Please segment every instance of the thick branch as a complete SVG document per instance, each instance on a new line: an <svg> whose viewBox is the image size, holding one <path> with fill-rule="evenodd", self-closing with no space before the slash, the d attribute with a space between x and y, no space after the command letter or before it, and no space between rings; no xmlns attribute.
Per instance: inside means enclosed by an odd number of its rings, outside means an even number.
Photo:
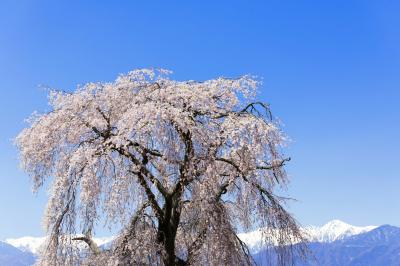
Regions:
<svg viewBox="0 0 400 266"><path fill-rule="evenodd" d="M128 140L129 144L130 145L134 147L140 148L141 151L139 152L143 155L145 155L149 154L153 156L160 157L164 156L157 150L152 150L145 147L137 142L134 142L130 140Z"/></svg>
<svg viewBox="0 0 400 266"><path fill-rule="evenodd" d="M152 192L145 179L141 172L134 172L132 171L130 172L136 175L137 175L139 183L143 188L150 203L150 204L156 215L159 219L163 219L163 212L158 203L153 192Z"/></svg>
<svg viewBox="0 0 400 266"><path fill-rule="evenodd" d="M144 160L142 162L138 159L132 154L128 151L124 149L120 148L117 148L113 147L113 149L117 151L121 154L129 158L134 164L140 168L139 170L142 174L144 176L148 177L151 182L156 186L159 191L164 197L168 197L168 193L164 186L161 183L146 167L147 162L146 158L147 158L145 154L144 155L142 154Z"/></svg>
<svg viewBox="0 0 400 266"><path fill-rule="evenodd" d="M182 192L184 187L190 182L189 177L187 171L192 158L194 157L194 151L193 144L191 138L191 134L188 130L188 132L184 132L177 127L176 128L176 129L180 135L185 145L185 151L184 158L183 162L180 167L180 177L179 181L174 188L172 194L174 195L183 193Z"/></svg>
<svg viewBox="0 0 400 266"><path fill-rule="evenodd" d="M72 238L72 240L77 241L82 241L86 243L94 254L95 255L101 254L100 253L101 251L97 244L95 243L91 237L87 236L82 236L84 237L78 237Z"/></svg>
<svg viewBox="0 0 400 266"><path fill-rule="evenodd" d="M153 184L155 184L161 194L165 196L167 192L158 179L153 176L148 170L136 157L126 150L121 148L116 148L115 146L111 148L116 151L122 155L128 157L136 165L140 168L138 172L134 171L129 171L134 174L138 177L139 183L143 188L156 215L159 219L163 219L163 214L162 210L159 205L154 194L151 190L146 181L145 177L147 176Z"/></svg>

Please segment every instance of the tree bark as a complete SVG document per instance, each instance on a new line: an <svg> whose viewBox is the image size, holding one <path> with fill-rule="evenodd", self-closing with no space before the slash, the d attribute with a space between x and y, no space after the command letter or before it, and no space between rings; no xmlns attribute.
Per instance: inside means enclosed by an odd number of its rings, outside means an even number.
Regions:
<svg viewBox="0 0 400 266"><path fill-rule="evenodd" d="M176 234L180 219L179 201L177 200L176 195L166 198L163 210L164 215L162 220L159 220L158 236L158 240L164 247L165 253L162 254L162 258L164 265L169 266L180 266L187 265L186 261L185 261L178 257L175 253L175 242Z"/></svg>

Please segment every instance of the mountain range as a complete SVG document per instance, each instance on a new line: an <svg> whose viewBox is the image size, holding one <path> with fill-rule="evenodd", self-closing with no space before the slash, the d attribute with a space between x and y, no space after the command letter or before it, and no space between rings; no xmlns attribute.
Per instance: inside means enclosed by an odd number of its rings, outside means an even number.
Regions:
<svg viewBox="0 0 400 266"><path fill-rule="evenodd" d="M339 220L333 220L320 227L314 226L308 226L301 229L303 233L306 237L309 242L313 242L330 243L337 240L343 239L347 237L359 234L368 232L378 227L376 226L370 226L360 227L351 225L346 223ZM261 229L247 233L238 234L239 238L246 243L248 247L253 254L260 252L265 246L263 242L262 229Z"/></svg>
<svg viewBox="0 0 400 266"><path fill-rule="evenodd" d="M388 225L380 226L370 226L360 227L351 225L338 220L334 220L320 227L310 226L302 228L309 242L308 246L311 255L306 262L297 257L294 258L295 265L304 266L320 265L333 266L341 266L352 265L365 266L363 265L383 266L400 265L400 228ZM0 265L19 266L33 265L38 253L40 247L46 239L42 237L20 237L22 238L7 239L0 242ZM238 235L248 246L256 262L260 265L271 265L271 253L265 247L262 240L262 230L257 230L252 232L244 233ZM109 244L114 238L112 237L94 238L94 240L99 246Z"/></svg>
<svg viewBox="0 0 400 266"><path fill-rule="evenodd" d="M22 266L33 265L36 259L34 255L30 252L26 252L19 249L11 245L4 242L0 241L0 265L2 265L7 266L5 265L14 266Z"/></svg>
<svg viewBox="0 0 400 266"><path fill-rule="evenodd" d="M352 226L336 220L329 223L319 228L313 227L308 228L310 235L308 246L310 253L306 261L295 255L293 259L293 264L299 266L395 266L400 266L400 228L395 226L385 225L377 227L373 226L361 227ZM267 249L257 249L252 253L255 260L258 265L275 265L277 260L276 256Z"/></svg>
<svg viewBox="0 0 400 266"><path fill-rule="evenodd" d="M319 265L334 266L391 266L400 266L400 228L388 225L383 225L367 233L351 236L328 244L319 242L310 243L309 247L315 256L314 260L310 260L306 262L297 259L296 265L303 266Z"/></svg>

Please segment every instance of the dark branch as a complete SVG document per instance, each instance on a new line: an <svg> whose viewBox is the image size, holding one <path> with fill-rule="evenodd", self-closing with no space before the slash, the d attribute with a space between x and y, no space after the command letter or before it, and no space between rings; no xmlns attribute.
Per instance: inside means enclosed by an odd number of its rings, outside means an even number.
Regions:
<svg viewBox="0 0 400 266"><path fill-rule="evenodd" d="M140 172L135 172L131 171L131 173L135 174L138 178L139 183L143 188L150 203L150 204L156 215L158 219L163 219L163 212L160 206L159 206L155 196L151 189L148 185L142 173Z"/></svg>
<svg viewBox="0 0 400 266"><path fill-rule="evenodd" d="M277 163L272 165L262 166L257 166L256 169L265 170L272 170L283 167L285 164L285 163L290 161L292 159L289 157L287 158L286 158Z"/></svg>

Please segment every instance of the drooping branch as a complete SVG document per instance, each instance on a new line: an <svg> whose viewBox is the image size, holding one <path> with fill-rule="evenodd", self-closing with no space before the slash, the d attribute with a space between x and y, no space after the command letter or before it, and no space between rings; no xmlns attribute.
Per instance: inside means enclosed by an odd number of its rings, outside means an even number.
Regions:
<svg viewBox="0 0 400 266"><path fill-rule="evenodd" d="M188 248L188 252L187 259L188 265L190 265L192 258L197 250L203 245L207 233L208 227L208 222L206 221L199 233L197 235L195 239L192 243ZM215 195L213 200L217 205L220 201L223 194L224 195L227 191L227 187L231 184L228 180L223 183L222 183L217 191L216 195Z"/></svg>
<svg viewBox="0 0 400 266"><path fill-rule="evenodd" d="M249 249L245 243L239 238L235 232L232 232L232 235L234 235L236 239L239 243L242 251L243 251L243 255L244 254L248 264L251 265L256 265L256 264L251 254Z"/></svg>
<svg viewBox="0 0 400 266"><path fill-rule="evenodd" d="M130 231L135 226L137 222L140 218L144 211L150 204L149 202L145 202L138 208L136 212L132 217L130 223Z"/></svg>
<svg viewBox="0 0 400 266"><path fill-rule="evenodd" d="M64 208L62 212L58 217L55 223L54 223L50 237L49 245L47 246L47 250L49 250L51 246L57 247L59 243L59 237L61 229L61 226L64 220L65 215L70 211L70 207L73 201L75 200L73 196L68 202Z"/></svg>
<svg viewBox="0 0 400 266"><path fill-rule="evenodd" d="M140 218L143 217L143 214L145 210L148 206L152 206L151 205L149 201L145 202L140 206L132 217L129 224L128 229L127 227L126 232L121 242L121 245L116 248L122 250L121 253L126 255L128 246L129 239L134 237L138 232L137 233L136 225Z"/></svg>

